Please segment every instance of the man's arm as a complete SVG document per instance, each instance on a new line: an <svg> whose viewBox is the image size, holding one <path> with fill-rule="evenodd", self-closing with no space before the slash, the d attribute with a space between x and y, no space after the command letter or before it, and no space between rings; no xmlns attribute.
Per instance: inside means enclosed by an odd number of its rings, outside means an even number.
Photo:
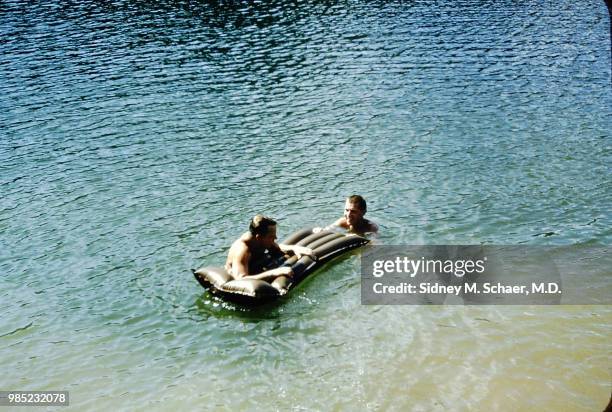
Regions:
<svg viewBox="0 0 612 412"><path fill-rule="evenodd" d="M347 229L348 227L346 223L346 221L344 217L337 219L334 223L333 223L325 227L317 227L313 229L313 233L317 233L321 231L328 230L334 230L334 228L340 228Z"/></svg>
<svg viewBox="0 0 612 412"><path fill-rule="evenodd" d="M340 218L330 225L330 226L334 227L333 226L337 227L346 228L348 227L346 220L344 217L342 217Z"/></svg>
<svg viewBox="0 0 612 412"><path fill-rule="evenodd" d="M285 266L269 270L256 275L249 275L242 278L245 279L249 279L262 280L270 282L274 279L278 277L283 276L291 277L293 274L291 267Z"/></svg>
<svg viewBox="0 0 612 412"><path fill-rule="evenodd" d="M243 279L247 278L250 279L270 281L280 276L292 276L293 273L291 267L281 267L266 271L259 274L249 274L248 263L250 254L246 245L243 245L234 255L231 268L231 275L236 279Z"/></svg>
<svg viewBox="0 0 612 412"><path fill-rule="evenodd" d="M313 250L307 247L295 245L291 245L279 244L279 248L280 248L282 252L292 252L296 254L299 260L303 255L309 256L314 260L316 260L316 256L314 254Z"/></svg>
<svg viewBox="0 0 612 412"><path fill-rule="evenodd" d="M245 244L241 242L240 243L236 242L232 247L238 249L233 251L230 269L230 274L236 279L240 279L249 275L248 263L250 256L249 250Z"/></svg>

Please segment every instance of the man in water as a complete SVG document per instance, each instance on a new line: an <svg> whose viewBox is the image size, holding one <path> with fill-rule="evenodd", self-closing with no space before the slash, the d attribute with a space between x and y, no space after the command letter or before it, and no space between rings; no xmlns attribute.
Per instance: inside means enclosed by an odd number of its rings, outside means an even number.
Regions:
<svg viewBox="0 0 612 412"><path fill-rule="evenodd" d="M276 283L284 289L288 284L288 278L293 275L291 267L280 267L268 269L270 266L274 266L274 261L278 261L287 252L293 252L299 257L303 255L314 256L311 249L295 245L280 245L276 243L276 222L270 218L257 214L250 222L249 230L233 243L229 251L225 266L226 270L236 279L246 278L263 280Z"/></svg>
<svg viewBox="0 0 612 412"><path fill-rule="evenodd" d="M367 205L365 199L359 195L353 195L346 198L344 209L344 215L332 224L324 228L316 228L315 231L326 230L331 230L335 227L339 227L345 229L350 233L361 235L368 233L377 234L378 232L378 226L373 222L363 217L367 211Z"/></svg>

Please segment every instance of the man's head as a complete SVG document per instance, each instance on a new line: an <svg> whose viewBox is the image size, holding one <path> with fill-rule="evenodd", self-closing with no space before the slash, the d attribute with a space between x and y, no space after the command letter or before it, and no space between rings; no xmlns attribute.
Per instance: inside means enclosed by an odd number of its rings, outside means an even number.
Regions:
<svg viewBox="0 0 612 412"><path fill-rule="evenodd" d="M258 214L253 217L250 223L249 228L250 233L259 241L266 247L270 246L275 243L276 237L276 222L272 219Z"/></svg>
<svg viewBox="0 0 612 412"><path fill-rule="evenodd" d="M367 207L365 199L359 195L352 195L347 198L345 203L344 216L348 224L352 226L357 224L361 222L367 210Z"/></svg>

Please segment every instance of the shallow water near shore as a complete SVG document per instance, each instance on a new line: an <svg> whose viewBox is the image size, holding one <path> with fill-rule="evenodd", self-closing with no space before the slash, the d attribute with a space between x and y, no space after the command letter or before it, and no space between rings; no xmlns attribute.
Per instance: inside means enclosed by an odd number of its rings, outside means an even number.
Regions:
<svg viewBox="0 0 612 412"><path fill-rule="evenodd" d="M280 302L249 310L216 300L200 287L188 269L222 263L230 243L243 232L251 215L262 212L279 220L279 238L301 227L327 224L341 215L345 195L360 192L368 201L368 215L381 226L381 244L440 244L609 245L612 239L610 179L612 112L609 18L603 2L452 2L298 2L288 4L73 2L65 8L40 2L0 3L0 312L1 390L70 390L71 410L146 409L263 410L602 410L610 397L612 314L611 306L365 306L360 303L359 252L355 252L319 270Z"/></svg>

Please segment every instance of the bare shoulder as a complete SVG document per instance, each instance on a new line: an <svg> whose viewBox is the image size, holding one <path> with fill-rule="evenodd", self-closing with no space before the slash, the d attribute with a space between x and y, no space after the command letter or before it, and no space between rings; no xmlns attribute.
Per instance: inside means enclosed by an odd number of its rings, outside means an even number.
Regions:
<svg viewBox="0 0 612 412"><path fill-rule="evenodd" d="M242 237L233 242L233 243L229 251L234 253L232 254L241 254L247 252L248 252L248 247L243 237Z"/></svg>
<svg viewBox="0 0 612 412"><path fill-rule="evenodd" d="M374 233L378 233L379 229L379 226L375 223L372 221L368 220L368 231Z"/></svg>
<svg viewBox="0 0 612 412"><path fill-rule="evenodd" d="M240 260L244 258L249 252L248 246L245 241L244 235L234 241L229 249L228 256L228 261L230 262L237 258Z"/></svg>

